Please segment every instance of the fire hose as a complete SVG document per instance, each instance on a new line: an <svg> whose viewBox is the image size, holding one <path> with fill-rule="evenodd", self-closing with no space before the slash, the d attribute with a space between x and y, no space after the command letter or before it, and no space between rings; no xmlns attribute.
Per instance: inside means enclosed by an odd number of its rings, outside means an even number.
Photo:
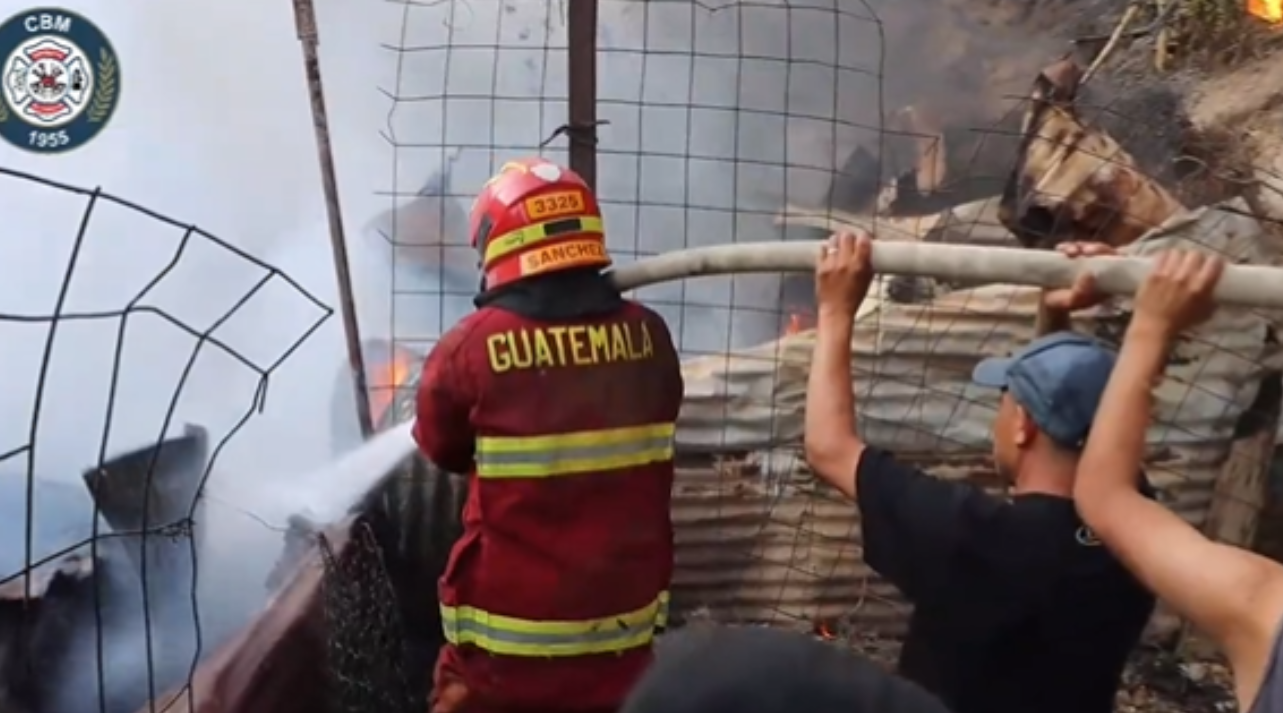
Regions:
<svg viewBox="0 0 1283 713"><path fill-rule="evenodd" d="M1094 275L1098 289L1110 295L1133 296L1152 265L1152 258L1113 256L1069 258L1055 252L1014 248L908 242L874 241L872 259L874 270L878 273L940 278L954 281L1004 283L1047 288L1069 287L1082 270ZM617 288L629 290L658 283L705 276L752 273L812 272L824 241L783 241L727 245L679 250L618 267L609 273ZM1283 310L1283 268L1232 264L1226 268L1214 294L1219 304ZM407 421L374 438L369 444L316 477L315 481L333 481L337 486L355 481L355 473L386 472L415 450L410 433L414 421ZM342 512L329 512L315 503L310 514L323 522L338 517Z"/></svg>
<svg viewBox="0 0 1283 713"><path fill-rule="evenodd" d="M1071 286L1081 272L1091 272L1101 293L1130 297L1137 292L1153 263L1153 258L1124 256L1070 258L1051 251L981 246L875 241L871 260L876 273L937 278L961 282L1014 284L1052 289ZM625 291L657 283L702 276L753 273L812 272L824 241L781 241L727 245L679 250L618 267L609 273L615 285ZM1219 304L1262 309L1283 309L1283 268L1251 265L1227 265L1213 296Z"/></svg>

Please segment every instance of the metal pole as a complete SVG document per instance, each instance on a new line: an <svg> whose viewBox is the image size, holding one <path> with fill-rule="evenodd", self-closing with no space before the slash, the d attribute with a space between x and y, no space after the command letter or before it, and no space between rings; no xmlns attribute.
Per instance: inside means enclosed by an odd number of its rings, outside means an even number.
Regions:
<svg viewBox="0 0 1283 713"><path fill-rule="evenodd" d="M598 0L568 0L567 30L568 36L568 112L569 162L571 168L581 175L590 187L596 187L596 138L597 112L596 34L598 23Z"/></svg>
<svg viewBox="0 0 1283 713"><path fill-rule="evenodd" d="M339 200L317 49L319 42L313 0L293 0L297 35L302 46L316 141L326 204L329 231L340 298L340 306L345 332L349 364L352 371L358 420L363 436L367 438L374 434L368 394L367 378L356 312L347 250Z"/></svg>

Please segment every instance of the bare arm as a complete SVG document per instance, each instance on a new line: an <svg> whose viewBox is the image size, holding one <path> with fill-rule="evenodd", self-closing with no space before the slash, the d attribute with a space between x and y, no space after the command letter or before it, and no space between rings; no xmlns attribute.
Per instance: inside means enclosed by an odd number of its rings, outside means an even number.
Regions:
<svg viewBox="0 0 1283 713"><path fill-rule="evenodd" d="M851 342L855 317L872 284L872 236L840 234L833 236L818 258L816 267L817 327L816 340L807 387L804 442L806 459L817 476L849 497L855 499L857 487L857 469L866 445L856 436L851 366Z"/></svg>
<svg viewBox="0 0 1283 713"><path fill-rule="evenodd" d="M856 470L865 447L855 432L854 401L850 360L854 316L835 310L821 309L818 317L816 343L808 379L805 415L805 449L806 459L817 476L852 499L856 493Z"/></svg>
<svg viewBox="0 0 1283 713"><path fill-rule="evenodd" d="M1235 672L1237 693L1241 710L1248 711L1255 699L1270 656L1273 636L1283 613L1283 567L1247 551L1213 542L1164 506L1139 494L1135 479L1144 455L1145 433L1150 421L1151 391L1163 369L1170 338L1159 328L1136 320L1128 331L1118 362L1108 384L1079 467L1074 496L1083 520L1144 585L1223 647Z"/></svg>

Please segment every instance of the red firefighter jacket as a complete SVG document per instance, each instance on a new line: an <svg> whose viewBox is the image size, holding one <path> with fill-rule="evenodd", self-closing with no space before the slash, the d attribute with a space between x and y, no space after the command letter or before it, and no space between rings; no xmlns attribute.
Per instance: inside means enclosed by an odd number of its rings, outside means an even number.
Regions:
<svg viewBox="0 0 1283 713"><path fill-rule="evenodd" d="M618 705L649 662L654 630L664 623L674 555L670 503L673 474L673 430L683 394L679 360L664 321L650 309L626 300L620 309L603 316L543 322L494 307L482 307L450 330L427 358L418 396L415 437L424 455L443 469L473 475L463 515L464 534L456 545L439 585L446 645L442 664L460 672L468 689L497 705L538 710L602 709Z"/></svg>

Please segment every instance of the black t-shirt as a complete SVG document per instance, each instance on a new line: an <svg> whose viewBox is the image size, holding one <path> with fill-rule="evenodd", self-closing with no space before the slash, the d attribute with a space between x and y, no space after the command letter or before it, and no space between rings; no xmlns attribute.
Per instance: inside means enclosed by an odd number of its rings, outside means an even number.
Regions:
<svg viewBox="0 0 1283 713"><path fill-rule="evenodd" d="M950 713L941 702L916 685L892 675L847 650L802 634L763 627L689 627L664 636L656 648L656 661L633 690L620 713Z"/></svg>
<svg viewBox="0 0 1283 713"><path fill-rule="evenodd" d="M1272 645L1271 653L1267 661L1258 692L1249 709L1249 713L1283 713L1283 621L1276 625Z"/></svg>
<svg viewBox="0 0 1283 713"><path fill-rule="evenodd" d="M936 694L956 713L1107 713L1113 710L1114 699L1127 658L1153 611L1154 599L1080 522L1071 499L1041 494L1018 495L1007 502L969 483L941 480L896 462L889 453L868 447L857 469L857 481L866 563L901 589L915 607L900 663L900 673Z"/></svg>

